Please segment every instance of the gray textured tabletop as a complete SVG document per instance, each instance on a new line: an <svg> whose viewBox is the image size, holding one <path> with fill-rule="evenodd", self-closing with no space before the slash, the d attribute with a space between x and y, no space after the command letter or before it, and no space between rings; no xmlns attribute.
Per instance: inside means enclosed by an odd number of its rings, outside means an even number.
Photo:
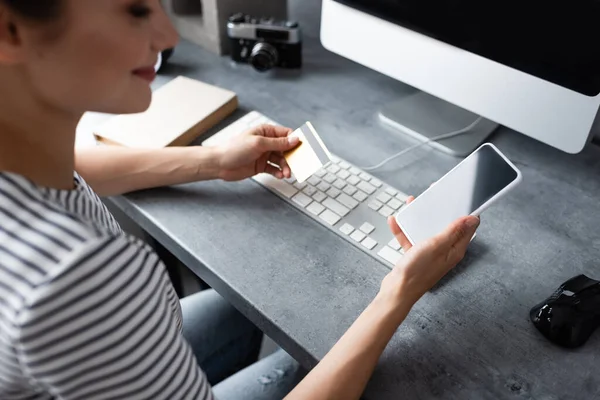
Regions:
<svg viewBox="0 0 600 400"><path fill-rule="evenodd" d="M491 139L524 173L524 183L511 195L484 213L479 234L465 261L416 305L385 351L365 394L367 399L600 399L600 332L593 336L586 346L577 350L564 350L551 345L534 328L528 318L529 309L552 292L561 282L581 272L600 279L600 148L591 145L574 157L506 129L500 129ZM146 191L112 199L124 211L308 368L322 358L375 295L387 268L334 235L253 182L227 183L214 181ZM310 119L332 151L358 165L371 165L412 144L411 139L390 133L377 120L376 111L409 87L325 51L318 42L319 0L300 0L291 2L291 13L305 28L305 65L301 74L281 72L262 75L184 42L178 48L166 73L157 86L179 73L233 90L239 94L241 110L220 126L224 126L250 110L257 110L292 128ZM461 160L425 148L413 152L376 172L375 176L409 193L418 194Z"/></svg>

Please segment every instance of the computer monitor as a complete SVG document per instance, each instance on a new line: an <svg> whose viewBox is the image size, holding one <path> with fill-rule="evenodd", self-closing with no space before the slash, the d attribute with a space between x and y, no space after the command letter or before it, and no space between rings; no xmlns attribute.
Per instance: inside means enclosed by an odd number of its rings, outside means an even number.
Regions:
<svg viewBox="0 0 600 400"><path fill-rule="evenodd" d="M600 48L597 43L600 33L600 25L597 20L600 10L600 2L593 0L567 2L506 0L501 2L464 0L323 0L321 40L325 48L403 82L417 89L379 112L383 120L415 136L426 138L463 128L474 122L472 133L442 142L436 147L456 155L465 155L477 147L500 124L569 153L579 153L590 140L600 105Z"/></svg>

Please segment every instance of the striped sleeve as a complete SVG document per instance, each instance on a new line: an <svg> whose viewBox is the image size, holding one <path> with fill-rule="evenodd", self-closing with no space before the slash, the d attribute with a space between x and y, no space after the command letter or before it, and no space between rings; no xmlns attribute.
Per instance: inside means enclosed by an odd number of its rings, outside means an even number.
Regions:
<svg viewBox="0 0 600 400"><path fill-rule="evenodd" d="M94 400L107 399L212 399L211 390L179 328L181 323L180 316L174 307L178 300L159 259L147 246L138 245L131 239L121 235L94 240L74 251L58 272L33 290L17 320L17 353L24 372L35 385L59 398L67 400L82 399Z"/></svg>

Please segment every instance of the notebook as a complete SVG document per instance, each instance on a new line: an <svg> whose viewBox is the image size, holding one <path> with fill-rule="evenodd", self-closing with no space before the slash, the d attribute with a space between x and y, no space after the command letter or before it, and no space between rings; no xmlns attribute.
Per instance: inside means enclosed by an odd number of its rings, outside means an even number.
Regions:
<svg viewBox="0 0 600 400"><path fill-rule="evenodd" d="M95 129L94 134L98 141L105 144L115 144L128 147L143 148L160 148L168 146L184 146L189 144L212 127L236 110L238 103L237 95L233 92L186 77L180 76L154 91L151 104L147 111L138 114L118 115L113 117Z"/></svg>

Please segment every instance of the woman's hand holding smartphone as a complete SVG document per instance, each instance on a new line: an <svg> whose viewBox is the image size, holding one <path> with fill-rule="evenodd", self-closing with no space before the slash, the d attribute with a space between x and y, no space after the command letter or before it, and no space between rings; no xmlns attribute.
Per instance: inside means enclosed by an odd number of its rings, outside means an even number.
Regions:
<svg viewBox="0 0 600 400"><path fill-rule="evenodd" d="M446 227L457 219L469 215L478 216L488 207L518 185L522 180L521 172L492 144L488 143L481 146L428 189L412 203L402 209L396 216L396 222L402 230L410 243L414 245L427 240L443 231Z"/></svg>

